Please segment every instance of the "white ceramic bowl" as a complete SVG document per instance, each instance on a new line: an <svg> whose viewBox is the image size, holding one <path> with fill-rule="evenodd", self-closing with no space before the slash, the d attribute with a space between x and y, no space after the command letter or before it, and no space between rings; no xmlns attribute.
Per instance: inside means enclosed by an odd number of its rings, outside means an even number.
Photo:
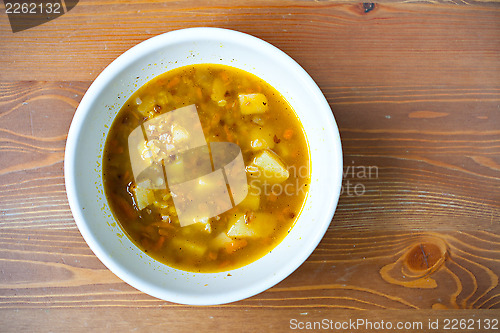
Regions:
<svg viewBox="0 0 500 333"><path fill-rule="evenodd" d="M283 280L303 263L317 246L330 224L339 198L342 176L342 155L339 133L331 110L321 91L310 77L295 61L275 47L257 38L235 31L213 28L194 28L169 32L149 39L130 49L115 60L98 76L83 98L76 112L69 131L65 155L65 182L69 203L78 228L91 249L96 255L113 273L132 286L146 293L161 299L184 304L205 305L233 302L258 294ZM256 262L230 272L214 273L192 273L171 268L147 256L128 239L112 215L103 192L101 161L103 148L110 125L125 101L140 87L155 76L178 67L198 63L225 64L251 72L266 81L282 93L295 110L305 129L311 153L311 184L304 208L292 230L274 250Z"/></svg>

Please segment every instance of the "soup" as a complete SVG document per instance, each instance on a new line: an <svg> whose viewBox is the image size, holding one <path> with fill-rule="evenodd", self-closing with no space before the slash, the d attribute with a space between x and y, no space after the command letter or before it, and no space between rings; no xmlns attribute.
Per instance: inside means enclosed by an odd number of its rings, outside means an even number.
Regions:
<svg viewBox="0 0 500 333"><path fill-rule="evenodd" d="M307 195L310 178L309 149L303 128L295 113L283 96L263 80L245 71L224 65L200 64L174 69L151 80L132 95L120 110L112 124L105 144L103 156L103 175L105 194L112 212L129 238L148 255L171 267L194 272L221 272L247 265L273 250L290 231L299 215Z"/></svg>

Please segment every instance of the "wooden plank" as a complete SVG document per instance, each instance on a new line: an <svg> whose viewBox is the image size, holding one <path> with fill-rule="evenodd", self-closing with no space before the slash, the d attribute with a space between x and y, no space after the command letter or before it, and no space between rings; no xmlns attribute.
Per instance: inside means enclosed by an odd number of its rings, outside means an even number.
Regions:
<svg viewBox="0 0 500 333"><path fill-rule="evenodd" d="M136 331L143 332L157 331L178 332L192 331L209 332L264 332L283 332L304 331L315 332L320 330L305 330L308 321L312 328L315 321L322 325L324 331L329 331L346 333L353 332L371 332L383 321L385 327L392 325L393 329L377 329L376 332L407 332L411 333L432 332L450 332L444 328L448 319L461 318L474 328L498 317L497 313L492 310L476 311L465 319L462 311L392 311L388 310L366 311L358 311L323 309L252 309L252 311L235 309L206 307L202 308L166 309L159 307L154 311L146 311L139 307L92 308L79 310L53 309L49 311L37 311L21 310L9 313L5 319L11 322L21 322L22 331L38 331L65 332L68 326L64 323L72 322L72 332L85 332L105 329L108 332ZM397 324L408 325L408 329L396 330ZM335 325L344 325L347 329L335 329ZM439 329L427 329L438 324ZM179 318L191 318L192 320L183 321ZM359 320L360 326L353 325ZM24 320L29 315L30 321ZM482 332L496 331L489 329Z"/></svg>
<svg viewBox="0 0 500 333"><path fill-rule="evenodd" d="M300 268L280 284L254 297L232 304L219 306L231 308L278 308L311 309L326 308L378 310L415 309L498 309L500 303L498 281L499 273L500 236L482 231L472 232L359 232L339 231L330 229L314 253ZM3 273L0 285L0 309L71 309L103 307L137 307L153 309L157 306L175 308L180 306L150 297L124 284L100 263L88 248L77 230L23 229L3 230L0 236L0 261ZM432 247L442 247L442 252Z"/></svg>
<svg viewBox="0 0 500 333"><path fill-rule="evenodd" d="M419 87L388 87L370 88L325 86L323 90L333 109L341 132L344 155L344 191L332 225L335 229L400 230L481 230L499 232L500 204L500 132L497 127L500 117L497 108L500 98L500 84L495 88L443 89L430 89ZM65 138L74 110L89 84L85 82L19 82L0 85L0 104L3 110L0 114L0 138L3 142L0 166L1 210L3 214L0 224L5 228L20 227L61 227L74 226L65 196L62 166ZM30 198L24 201L18 199L29 194ZM470 109L479 110L471 114Z"/></svg>
<svg viewBox="0 0 500 333"><path fill-rule="evenodd" d="M409 135L410 140L415 133L410 130L394 130L394 141L375 147L348 146L344 143L346 157L357 158L361 163L350 164L347 158L344 185L348 180L365 185L366 194L349 196L346 188L330 230L318 248L304 265L289 278L276 287L247 301L239 302L238 306L252 308L256 302L262 307L326 308L401 309L441 307L454 308L498 308L499 241L498 230L498 185L489 167L481 171L467 172L429 163L425 160L410 161L407 168L392 165L397 158L382 150L398 151L393 147L403 135ZM5 120L1 140L10 146L5 155L11 150L22 156L19 163L13 158L2 159L4 173L0 175L2 195L0 206L2 231L0 237L2 267L8 274L4 275L1 285L4 309L39 307L39 301L51 308L111 306L117 302L125 303L139 299L149 308L165 303L140 293L125 285L99 263L76 231L68 208L63 185L61 148L70 119L53 113L51 117L59 119L48 135L41 130L57 103L66 98L76 103L89 83L22 82L4 86L0 101L6 110L20 114L24 108L31 109L31 121L11 123ZM431 244L447 249L441 254L446 260L432 276L437 285L424 285L424 289L408 287L403 264L411 250L423 245ZM375 124L385 125L387 121L398 121L379 112L369 126L353 118L338 116L342 134L350 134L352 139L343 142L377 141L377 135L405 125L390 126L383 132ZM453 140L469 132L469 126L459 126L467 115L458 113L456 124L440 134L451 137L446 143L453 157L457 149L481 150L496 142L486 134L476 134L477 140ZM432 151L443 143L439 140L421 140L414 138L423 157L449 164L449 155ZM29 163L33 152L56 156L55 162L26 169L19 167ZM377 165L378 177L363 178L359 175L361 165ZM404 121L421 121L433 113L410 113ZM331 96L327 97L341 101L347 99L347 93ZM460 177L463 183L469 177L469 186L455 187ZM341 121L351 125L355 130L345 131ZM433 191L415 190L415 186L428 187ZM356 111L346 109L338 114L352 114ZM487 206L495 215L488 215L483 212ZM347 168L357 166L354 176ZM478 223L483 223L481 232L476 231ZM396 95L393 90L383 96ZM457 219L461 211L466 216ZM63 108L59 106L60 113L64 115ZM23 275L22 279L12 271ZM487 116L496 119L493 113ZM471 147L464 148L464 142Z"/></svg>
<svg viewBox="0 0 500 333"><path fill-rule="evenodd" d="M310 1L270 2L240 1L236 7L233 1L129 2L121 3L111 0L81 1L77 6L64 16L35 28L12 34L6 16L0 16L0 37L2 44L0 55L0 80L50 80L83 81L93 80L113 59L134 45L150 37L175 29L199 26L213 26L238 30L260 37L285 51L307 69L321 85L326 81L353 86L361 86L412 85L454 86L463 81L466 74L471 84L497 84L498 76L494 74L498 68L497 56L500 14L500 6L478 6L381 4L367 14L360 4L342 5L327 1L314 2ZM44 64L33 71L32 64ZM385 76L377 75L380 70ZM110 19L112 12L117 15Z"/></svg>
<svg viewBox="0 0 500 333"><path fill-rule="evenodd" d="M431 1L437 5L384 1L367 11L364 5L334 1L244 1L237 3L226 1L129 1L98 0L81 2L66 15L39 27L12 34L6 16L0 15L0 240L0 331L121 331L125 330L212 331L291 331L293 318L302 323L328 320L413 321L428 325L405 332L444 332L445 319L472 320L474 332L489 319L498 319L500 259L500 112L500 8L495 1ZM170 30L195 26L218 26L250 33L274 44L295 58L315 79L329 101L340 128L344 153L344 190L333 222L318 248L296 272L275 287L241 302L211 307L181 306L152 298L123 283L100 263L80 236L69 210L64 187L63 158L66 135L77 105L94 77L119 54L142 40ZM439 320L439 329L428 328L429 321ZM336 332L374 331L363 327Z"/></svg>

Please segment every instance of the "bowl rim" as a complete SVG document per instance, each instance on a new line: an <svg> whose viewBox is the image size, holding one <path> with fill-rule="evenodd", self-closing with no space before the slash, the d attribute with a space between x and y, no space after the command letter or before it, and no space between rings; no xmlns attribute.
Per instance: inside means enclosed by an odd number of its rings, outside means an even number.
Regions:
<svg viewBox="0 0 500 333"><path fill-rule="evenodd" d="M340 196L342 173L342 150L340 136L333 113L324 95L311 77L298 63L285 53L271 44L261 39L248 34L233 30L209 27L198 27L170 31L147 39L129 49L114 60L97 76L83 97L75 113L68 133L64 159L64 172L65 184L69 205L77 226L88 246L104 265L123 281L135 288L145 293L164 300L182 304L199 305L213 305L233 302L253 296L270 288L283 280L296 270L311 254L316 248L326 232L332 220ZM325 127L333 130L334 150L339 153L337 157L339 165L335 178L340 179L338 188L328 202L328 206L320 217L323 221L313 237L299 253L299 257L291 264L286 266L270 275L268 279L255 283L252 287L248 287L241 291L223 295L216 300L203 298L203 295L195 296L170 292L159 286L147 283L120 266L106 251L102 245L94 238L82 212L82 207L77 199L78 195L74 179L76 178L74 164L79 136L89 109L99 91L105 88L114 78L115 74L120 72L122 68L139 59L141 55L151 52L146 50L151 46L160 44L165 48L176 42L197 39L206 35L212 40L216 36L221 39L235 41L239 43L251 42L278 58L287 66L292 66L301 77L321 103L321 109L330 110L330 116Z"/></svg>

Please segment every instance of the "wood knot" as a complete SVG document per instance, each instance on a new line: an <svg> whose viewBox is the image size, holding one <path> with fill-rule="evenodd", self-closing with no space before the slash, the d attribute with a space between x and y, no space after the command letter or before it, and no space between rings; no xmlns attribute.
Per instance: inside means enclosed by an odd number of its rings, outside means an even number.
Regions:
<svg viewBox="0 0 500 333"><path fill-rule="evenodd" d="M408 251L405 261L405 264L409 270L416 272L426 272L435 270L433 266L441 265L444 260L446 256L446 249L439 246L434 243L423 242L415 245Z"/></svg>
<svg viewBox="0 0 500 333"><path fill-rule="evenodd" d="M367 15L379 7L378 6L376 3L357 3L352 5L351 4L350 9L357 15Z"/></svg>
<svg viewBox="0 0 500 333"><path fill-rule="evenodd" d="M448 247L442 239L435 237L422 237L405 249L400 257L395 262L384 266L380 271L381 276L386 282L410 288L436 288L437 284L435 280L429 277L440 268L447 259Z"/></svg>
<svg viewBox="0 0 500 333"><path fill-rule="evenodd" d="M375 8L375 3L363 3L362 6L365 14L369 13L371 11Z"/></svg>

